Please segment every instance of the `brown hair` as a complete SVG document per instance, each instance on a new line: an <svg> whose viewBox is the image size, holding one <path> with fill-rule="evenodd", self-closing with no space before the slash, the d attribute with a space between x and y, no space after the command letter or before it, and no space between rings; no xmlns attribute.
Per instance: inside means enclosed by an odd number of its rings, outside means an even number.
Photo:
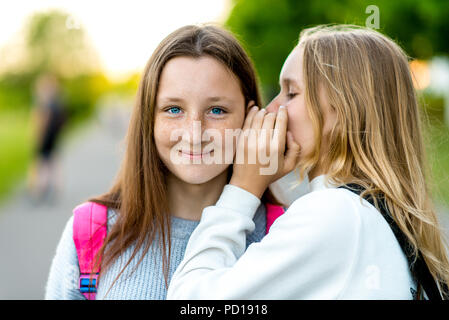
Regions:
<svg viewBox="0 0 449 320"><path fill-rule="evenodd" d="M425 159L425 152L421 130L421 117L409 67L407 56L397 44L386 36L370 29L356 26L338 25L334 26L319 26L302 31L298 45L303 51L303 60L306 104L311 120L314 124L316 144L315 149L306 159L302 159L299 167L301 178L306 170L319 164L329 179L341 184L353 182L362 185L366 190L362 195L371 194L377 203L380 195L384 195L388 208L394 219L413 247L415 254L420 251L434 278L441 284L449 284L449 263L444 238L432 202L427 182L428 170ZM335 110L337 117L336 124L327 137L328 150L325 157L320 157L322 142L323 119L320 107L319 91L324 90L327 100ZM446 297L448 292L442 292Z"/></svg>
<svg viewBox="0 0 449 320"><path fill-rule="evenodd" d="M154 112L161 73L166 63L174 57L185 56L197 58L207 55L216 59L233 72L240 81L246 105L252 100L259 106L261 102L256 75L252 62L236 39L227 31L213 25L198 26L190 25L178 29L166 37L157 47L145 67L139 86L136 101L132 113L126 138L126 148L122 164L113 186L107 193L89 200L116 210L118 216L116 222L109 231L98 257L102 257L101 272L105 272L126 249L135 243L133 254L114 281L115 282L136 255L139 249L144 245L144 253L148 252L152 242L158 237L163 254L163 265L165 282L167 286L170 250L170 218L167 201L166 178L167 169L159 157L154 140ZM261 201L278 203L267 189ZM143 253L135 267L144 259ZM233 173L230 166L228 178Z"/></svg>

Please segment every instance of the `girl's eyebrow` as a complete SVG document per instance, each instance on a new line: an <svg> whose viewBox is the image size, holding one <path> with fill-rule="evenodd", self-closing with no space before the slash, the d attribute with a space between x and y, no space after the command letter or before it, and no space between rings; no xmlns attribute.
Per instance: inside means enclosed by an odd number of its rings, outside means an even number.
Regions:
<svg viewBox="0 0 449 320"><path fill-rule="evenodd" d="M287 87L289 86L289 85L292 81L292 79L288 78L280 78L279 84L281 88L283 84Z"/></svg>
<svg viewBox="0 0 449 320"><path fill-rule="evenodd" d="M300 84L295 80L291 78L283 78L281 79L280 80L280 86L281 88L283 83L288 89L291 86L293 86L300 90Z"/></svg>
<svg viewBox="0 0 449 320"><path fill-rule="evenodd" d="M213 97L209 97L208 96L207 101L212 102L225 101L229 102L232 101L228 98L223 96L211 96Z"/></svg>
<svg viewBox="0 0 449 320"><path fill-rule="evenodd" d="M160 102L184 102L184 99L177 97L163 97L159 99L162 101Z"/></svg>
<svg viewBox="0 0 449 320"><path fill-rule="evenodd" d="M281 78L280 81L280 85L285 84L287 86L291 85L292 83L293 85L297 84L297 81L292 78L285 77L287 78Z"/></svg>
<svg viewBox="0 0 449 320"><path fill-rule="evenodd" d="M212 96L205 99L209 102L216 102L220 101L231 102L232 100L224 96ZM185 100L179 97L161 97L160 99L161 103L172 102L185 102Z"/></svg>

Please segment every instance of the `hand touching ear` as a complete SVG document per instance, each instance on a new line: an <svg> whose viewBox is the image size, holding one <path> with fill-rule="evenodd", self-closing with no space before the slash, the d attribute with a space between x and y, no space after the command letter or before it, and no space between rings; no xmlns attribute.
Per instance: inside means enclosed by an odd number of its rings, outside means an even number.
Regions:
<svg viewBox="0 0 449 320"><path fill-rule="evenodd" d="M250 101L249 101L247 106L246 109L246 113L245 111L246 116L248 115L252 108L253 107L255 106L255 102L256 101L252 100Z"/></svg>
<svg viewBox="0 0 449 320"><path fill-rule="evenodd" d="M281 106L277 113L269 113L264 109L259 110L255 105L250 110L245 120L243 128L238 140L236 154L233 169L233 174L230 183L248 191L260 198L263 194L268 185L285 175L294 169L299 159L300 146L295 142L291 133L287 131L287 124L288 116L286 108Z"/></svg>

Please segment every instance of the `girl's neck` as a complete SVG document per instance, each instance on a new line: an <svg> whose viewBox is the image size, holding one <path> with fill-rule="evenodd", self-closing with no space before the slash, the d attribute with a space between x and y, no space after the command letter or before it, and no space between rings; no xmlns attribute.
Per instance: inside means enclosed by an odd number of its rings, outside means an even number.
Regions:
<svg viewBox="0 0 449 320"><path fill-rule="evenodd" d="M208 206L214 205L218 200L227 182L227 169L224 172L207 182L200 184L192 184L184 182L172 174L169 174L167 181L168 199L170 211L173 216L184 219L200 221L203 209Z"/></svg>

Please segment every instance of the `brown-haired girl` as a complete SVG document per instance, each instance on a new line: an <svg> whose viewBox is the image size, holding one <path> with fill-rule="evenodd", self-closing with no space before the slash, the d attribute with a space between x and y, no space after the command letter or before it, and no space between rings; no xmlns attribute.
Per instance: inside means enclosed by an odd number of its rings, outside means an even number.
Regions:
<svg viewBox="0 0 449 320"><path fill-rule="evenodd" d="M256 77L251 61L238 42L230 33L216 26L186 26L175 31L164 39L155 50L143 73L128 130L125 157L115 183L108 193L89 200L108 207L108 231L106 240L100 251L101 269L96 299L165 299L167 286L172 274L183 257L189 236L198 224L204 207L215 204L233 172L229 162L205 163L202 159L220 152L226 147L219 138L211 140L201 133L209 128L223 137L226 130L237 130L242 128L248 107L260 103ZM67 224L59 244L51 268L46 291L46 299L84 299L78 288L78 261L72 234L73 216ZM258 241L264 236L266 229L265 205L258 205L254 219L255 227L245 236L241 244L245 246ZM247 207L245 200L236 199L236 205ZM265 199L276 202L270 193L265 193ZM181 131L181 135L171 136L176 131ZM175 162L174 158L188 161Z"/></svg>

